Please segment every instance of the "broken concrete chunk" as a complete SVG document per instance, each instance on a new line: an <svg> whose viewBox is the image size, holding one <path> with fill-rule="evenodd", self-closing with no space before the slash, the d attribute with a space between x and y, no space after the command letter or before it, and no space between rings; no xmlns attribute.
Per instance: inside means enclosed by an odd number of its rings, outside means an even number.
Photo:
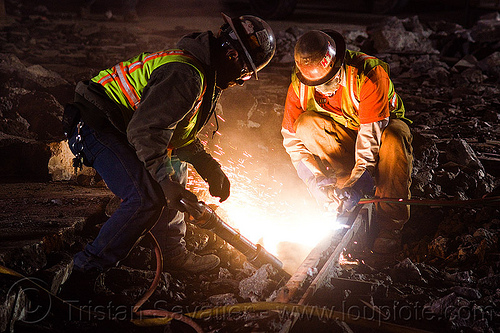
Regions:
<svg viewBox="0 0 500 333"><path fill-rule="evenodd" d="M463 298L458 296L454 293L451 293L443 297L435 300L427 304L426 307L431 311L436 314L444 316L448 318L450 317L454 309L461 306L466 306L470 303Z"/></svg>
<svg viewBox="0 0 500 333"><path fill-rule="evenodd" d="M418 282L425 282L418 267L408 258L406 258L391 269L390 274L393 280L399 282L407 282L411 281Z"/></svg>
<svg viewBox="0 0 500 333"><path fill-rule="evenodd" d="M274 290L276 286L276 282L272 280L272 277L278 273L270 264L265 264L260 268L251 276L247 278L242 280L239 284L240 296L244 298L249 298L253 302L257 302L262 300L270 293Z"/></svg>
<svg viewBox="0 0 500 333"><path fill-rule="evenodd" d="M471 35L474 40L479 43L499 41L500 39L500 24L499 13L493 13L490 15L485 15L472 27L471 31Z"/></svg>
<svg viewBox="0 0 500 333"><path fill-rule="evenodd" d="M487 289L498 288L499 285L500 287L500 274L496 274L496 275L484 277L484 278L479 279L478 283L478 287Z"/></svg>
<svg viewBox="0 0 500 333"><path fill-rule="evenodd" d="M376 27L370 28L368 31L369 36L373 39L375 48L378 53L391 53L414 54L437 54L439 52L433 48L432 44L428 37L430 36L431 32L424 29L420 23L417 17L401 20L396 17L389 17Z"/></svg>
<svg viewBox="0 0 500 333"><path fill-rule="evenodd" d="M449 239L441 236L439 236L433 240L428 246L429 250L429 253L437 257L444 259L448 256L448 243Z"/></svg>
<svg viewBox="0 0 500 333"><path fill-rule="evenodd" d="M68 254L63 252L56 255L54 254L51 255L51 259L57 262L57 264L47 267L40 271L38 275L46 283L46 287L52 294L57 294L60 287L69 277L72 271L73 267L73 261L72 257Z"/></svg>
<svg viewBox="0 0 500 333"><path fill-rule="evenodd" d="M29 301L26 294L20 286L15 282L16 280L8 278L4 280L3 276L0 281L0 332L14 332L14 324L18 321L24 320L29 310Z"/></svg>
<svg viewBox="0 0 500 333"><path fill-rule="evenodd" d="M466 284L470 284L474 283L473 273L470 271L461 271L455 273L449 274L445 274L445 276L448 280L460 283Z"/></svg>
<svg viewBox="0 0 500 333"><path fill-rule="evenodd" d="M457 295L465 298L471 300L476 300L481 298L482 296L480 292L477 289L468 287L458 286L454 286L451 290Z"/></svg>
<svg viewBox="0 0 500 333"><path fill-rule="evenodd" d="M496 80L500 80L500 52L496 51L478 62L478 67L482 69L484 73L488 74L491 77Z"/></svg>
<svg viewBox="0 0 500 333"><path fill-rule="evenodd" d="M470 145L463 139L452 139L446 147L446 158L449 160L472 169L476 169L478 168L484 171L484 168L481 163L476 154Z"/></svg>

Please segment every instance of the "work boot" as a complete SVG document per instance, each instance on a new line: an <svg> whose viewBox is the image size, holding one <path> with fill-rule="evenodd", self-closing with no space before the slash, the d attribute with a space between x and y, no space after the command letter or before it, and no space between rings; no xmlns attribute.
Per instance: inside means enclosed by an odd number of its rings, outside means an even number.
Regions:
<svg viewBox="0 0 500 333"><path fill-rule="evenodd" d="M64 283L61 287L61 292L60 290L59 296L64 299L69 300L76 302L75 305L80 305L86 303L94 297L95 297L97 284L103 281L98 280L101 276L101 272L96 269L86 272L79 270L74 268L69 277Z"/></svg>
<svg viewBox="0 0 500 333"><path fill-rule="evenodd" d="M378 234L374 241L372 249L374 253L379 254L393 254L401 251L401 230L381 230Z"/></svg>
<svg viewBox="0 0 500 333"><path fill-rule="evenodd" d="M183 271L191 273L199 273L210 270L218 266L220 262L220 260L218 256L212 254L200 256L188 250L174 257L165 260L163 267L165 271Z"/></svg>

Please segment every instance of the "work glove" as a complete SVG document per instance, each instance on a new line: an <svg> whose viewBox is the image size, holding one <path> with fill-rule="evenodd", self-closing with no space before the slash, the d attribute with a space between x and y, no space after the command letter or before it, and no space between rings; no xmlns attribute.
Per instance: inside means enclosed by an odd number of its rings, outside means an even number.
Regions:
<svg viewBox="0 0 500 333"><path fill-rule="evenodd" d="M213 160L216 163L204 164L197 166L199 167L194 166L197 171L200 175L209 185L209 191L212 196L220 198L219 202L223 202L229 197L230 193L230 181L217 162Z"/></svg>
<svg viewBox="0 0 500 333"><path fill-rule="evenodd" d="M339 188L335 188L335 196L340 200L340 204L338 208L338 213L342 215L345 211L350 212L359 202L362 197L373 194L374 182L372 177L369 172L365 170L359 179L349 187Z"/></svg>
<svg viewBox="0 0 500 333"><path fill-rule="evenodd" d="M198 200L197 196L193 193L188 190L182 185L174 181L168 178L163 181L160 184L167 200L167 204L170 209L175 209L184 213L186 210L184 206L181 202L181 198L182 199L193 202L197 202Z"/></svg>
<svg viewBox="0 0 500 333"><path fill-rule="evenodd" d="M225 201L230 196L230 182L227 176L222 170L220 165L210 154L205 151L202 143L198 139L188 146L176 150L176 154L180 159L190 163L204 180L208 183L210 194L215 197L219 197L221 202Z"/></svg>
<svg viewBox="0 0 500 333"><path fill-rule="evenodd" d="M307 183L309 190L318 203L322 208L327 208L334 199L335 201L334 194L335 186L338 180L334 177L318 176L317 177L309 179Z"/></svg>

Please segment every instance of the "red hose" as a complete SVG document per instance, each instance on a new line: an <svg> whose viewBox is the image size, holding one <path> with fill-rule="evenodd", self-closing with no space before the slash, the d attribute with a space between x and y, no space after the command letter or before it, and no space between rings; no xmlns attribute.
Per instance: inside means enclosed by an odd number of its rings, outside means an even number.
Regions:
<svg viewBox="0 0 500 333"><path fill-rule="evenodd" d="M154 246L155 253L156 259L156 269L155 276L150 287L139 301L134 305L133 310L133 314L141 317L144 316L153 316L160 317L169 318L183 322L187 324L192 327L195 331L199 333L203 333L202 328L195 322L190 318L178 313L171 312L166 310L143 310L139 311L139 309L150 297L156 289L160 281L163 267L163 257L161 252L160 247L156 239L152 233L148 231L147 235L150 239Z"/></svg>
<svg viewBox="0 0 500 333"><path fill-rule="evenodd" d="M482 205L486 205L493 204L500 201L500 196L496 196L492 197L484 197L479 199L459 200L443 200L421 199L414 199L392 198L377 198L361 199L359 204L378 203L382 202L387 203L392 203L410 205L417 205L440 206L465 206Z"/></svg>

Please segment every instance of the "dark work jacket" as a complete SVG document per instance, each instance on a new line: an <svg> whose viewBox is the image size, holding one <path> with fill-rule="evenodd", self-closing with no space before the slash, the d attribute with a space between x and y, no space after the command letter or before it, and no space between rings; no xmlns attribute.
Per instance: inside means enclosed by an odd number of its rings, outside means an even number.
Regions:
<svg viewBox="0 0 500 333"><path fill-rule="evenodd" d="M173 170L170 163L170 154L173 149L178 148L171 145L171 140L177 125L183 118L191 116L199 98L202 85L200 75L191 65L174 62L157 67L151 74L137 109L133 113L130 120L123 117L123 113L117 105L104 93L99 85L93 82L89 84L78 83L75 101L81 112L82 119L92 127L98 130L104 130L111 127L126 135L129 143L134 147L138 157L144 164L155 180L161 183ZM200 131L207 122L215 108L221 90L215 86L215 79L216 75L211 56L215 41L214 35L210 31L202 33L196 33L185 36L178 42L177 48L187 51L201 63L206 82L206 88L203 94L196 127L196 132Z"/></svg>

